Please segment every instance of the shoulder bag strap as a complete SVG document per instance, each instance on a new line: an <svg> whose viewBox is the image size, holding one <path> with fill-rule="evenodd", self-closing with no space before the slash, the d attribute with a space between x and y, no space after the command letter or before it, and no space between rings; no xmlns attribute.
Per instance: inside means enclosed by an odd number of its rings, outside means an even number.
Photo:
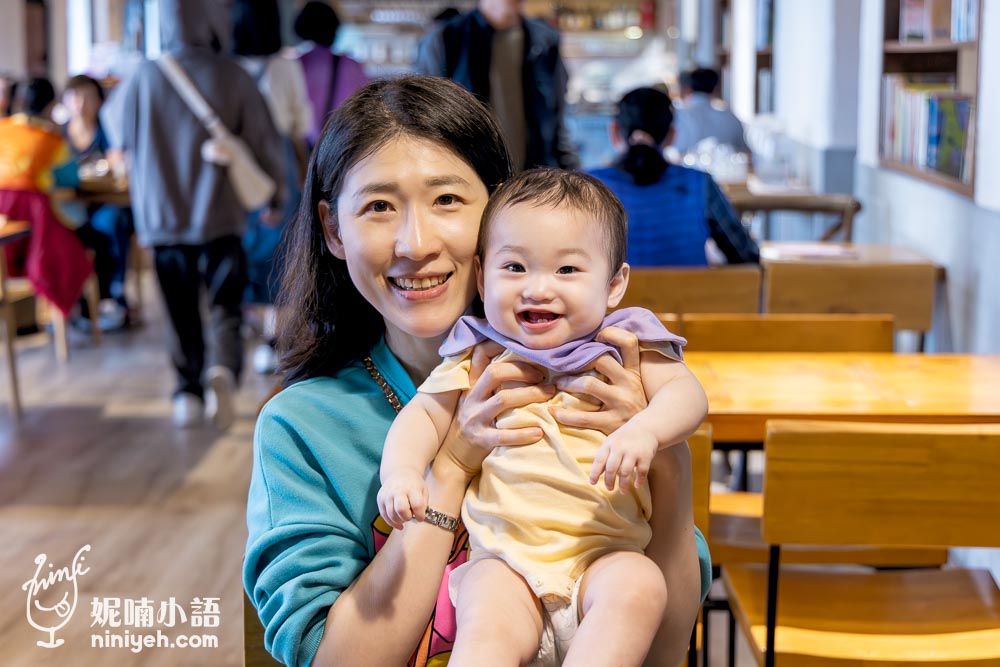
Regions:
<svg viewBox="0 0 1000 667"><path fill-rule="evenodd" d="M228 133L217 116L182 68L172 55L164 53L158 58L157 63L161 70L190 109L209 132L215 138Z"/></svg>

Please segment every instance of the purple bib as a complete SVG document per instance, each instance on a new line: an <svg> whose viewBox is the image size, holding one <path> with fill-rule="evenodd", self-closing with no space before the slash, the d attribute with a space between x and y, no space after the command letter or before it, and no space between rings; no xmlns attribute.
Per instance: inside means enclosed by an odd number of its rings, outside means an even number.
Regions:
<svg viewBox="0 0 1000 667"><path fill-rule="evenodd" d="M600 327L586 336L551 349L532 349L498 332L484 319L466 315L458 320L439 350L441 357L447 357L457 355L485 340L495 341L514 353L534 363L559 373L575 373L584 369L602 354L609 353L621 364L622 360L619 350L611 345L593 339L604 328L614 326L633 333L643 343L664 343L666 355L682 361L682 348L687 343L685 339L669 332L652 312L643 308L632 307L616 310L605 317Z"/></svg>

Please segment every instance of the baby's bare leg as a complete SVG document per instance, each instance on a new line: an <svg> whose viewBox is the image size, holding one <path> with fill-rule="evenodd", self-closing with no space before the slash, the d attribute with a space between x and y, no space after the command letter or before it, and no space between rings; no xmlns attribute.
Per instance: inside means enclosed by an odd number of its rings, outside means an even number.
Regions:
<svg viewBox="0 0 1000 667"><path fill-rule="evenodd" d="M583 618L563 663L564 667L581 666L638 666L642 664L659 627L667 601L667 591L663 576L658 566L642 553L618 552L601 557L589 567L581 583L580 596Z"/></svg>
<svg viewBox="0 0 1000 667"><path fill-rule="evenodd" d="M475 562L466 573L459 588L456 607L457 635L449 663L452 667L525 665L537 656L543 625L541 604L523 578L502 561L490 558Z"/></svg>
<svg viewBox="0 0 1000 667"><path fill-rule="evenodd" d="M649 480L653 503L652 526L652 539L644 553L659 566L667 586L668 605L646 662L649 667L676 667L685 656L700 605L701 577L693 525L691 462L690 451L686 443L667 448L658 453L651 468Z"/></svg>

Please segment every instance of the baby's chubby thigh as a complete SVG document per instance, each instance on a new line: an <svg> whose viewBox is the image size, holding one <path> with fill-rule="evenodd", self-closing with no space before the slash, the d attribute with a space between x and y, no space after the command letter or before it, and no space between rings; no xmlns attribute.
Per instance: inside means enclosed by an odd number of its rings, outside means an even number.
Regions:
<svg viewBox="0 0 1000 667"><path fill-rule="evenodd" d="M536 656L543 628L542 606L522 577L501 560L494 558L484 558L468 564L457 593L456 606L457 635L450 661L453 665L502 664L525 664Z"/></svg>

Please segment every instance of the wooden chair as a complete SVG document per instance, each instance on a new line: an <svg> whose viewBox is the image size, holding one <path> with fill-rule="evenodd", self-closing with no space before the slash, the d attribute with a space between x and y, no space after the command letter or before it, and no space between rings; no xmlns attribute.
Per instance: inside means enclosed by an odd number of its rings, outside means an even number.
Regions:
<svg viewBox="0 0 1000 667"><path fill-rule="evenodd" d="M931 330L937 269L931 264L874 264L791 261L769 261L766 266L764 281L764 313L861 313L894 315L896 329L925 332Z"/></svg>
<svg viewBox="0 0 1000 667"><path fill-rule="evenodd" d="M274 667L280 665L265 648L264 641L264 629L257 614L256 610L244 591L243 602L243 623L244 633L243 637L244 655L243 667Z"/></svg>
<svg viewBox="0 0 1000 667"><path fill-rule="evenodd" d="M734 265L721 267L634 269L630 272L628 289L620 307L640 306L657 313L679 313L696 312L719 313L755 313L760 311L760 296L761 276L760 267L753 265Z"/></svg>
<svg viewBox="0 0 1000 667"><path fill-rule="evenodd" d="M723 577L735 615L758 663L765 666L830 665L1000 665L1000 592L989 571L960 569L905 571L838 571L781 567L787 544L842 546L854 544L1000 547L1000 496L994 491L1000 475L1000 428L996 425L927 425L775 421L769 423L766 441L769 460L765 475L762 535L770 546L767 566L726 567Z"/></svg>
<svg viewBox="0 0 1000 667"><path fill-rule="evenodd" d="M838 216L837 222L825 231L821 240L830 240L840 232L844 241L850 241L852 237L854 217L859 213L862 207L860 202L848 194L788 193L754 193L747 190L734 190L727 193L727 197L740 214L761 212L768 213L781 211L813 214L818 213L834 214Z"/></svg>
<svg viewBox="0 0 1000 667"><path fill-rule="evenodd" d="M877 351L892 352L894 348L893 319L891 315L781 314L719 314L685 313L681 318L681 329L688 341L685 350L698 351L784 352L824 352Z"/></svg>
<svg viewBox="0 0 1000 667"><path fill-rule="evenodd" d="M68 329L69 323L67 317L57 308L48 303L44 298L37 294L28 280L24 278L12 278L7 280L7 293L6 300L12 305L19 302L34 298L46 309L53 328L53 338L57 359L62 363L69 362L70 350ZM84 286L84 295L90 314L90 332L94 342L99 343L102 337L98 319L99 305L99 293L96 276L91 274Z"/></svg>

